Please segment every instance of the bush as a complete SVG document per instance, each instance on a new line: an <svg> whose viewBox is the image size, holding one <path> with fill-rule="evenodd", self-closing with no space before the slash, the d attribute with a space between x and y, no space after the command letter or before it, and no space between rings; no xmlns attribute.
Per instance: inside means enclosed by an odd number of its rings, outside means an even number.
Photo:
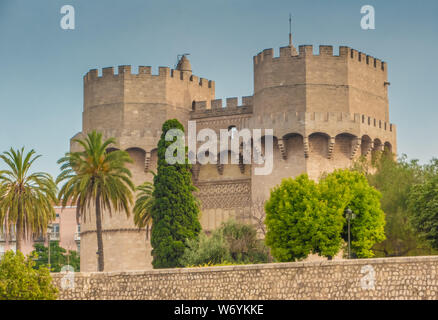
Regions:
<svg viewBox="0 0 438 320"><path fill-rule="evenodd" d="M216 265L231 259L227 245L221 233L215 232L212 236L208 237L203 233L200 234L198 239L192 239L187 242L188 246L183 255L180 261L182 265L187 266L212 265Z"/></svg>
<svg viewBox="0 0 438 320"><path fill-rule="evenodd" d="M269 249L264 244L262 240L257 239L257 232L254 226L247 224L237 222L233 220L230 220L222 224L219 232L222 233L224 239L227 244L231 258L229 261L233 261L237 263L259 263L268 262L269 258Z"/></svg>
<svg viewBox="0 0 438 320"><path fill-rule="evenodd" d="M264 245L262 240L257 239L257 232L253 226L237 222L233 220L225 222L209 236L202 234L196 239L188 241L189 246L185 251L180 261L183 266L206 266L221 265L244 264L265 263L270 261L269 252L268 248Z"/></svg>
<svg viewBox="0 0 438 320"><path fill-rule="evenodd" d="M14 253L13 251L7 251L0 261L0 300L55 300L57 297L58 290L52 283L52 279L48 269L44 267L38 269L34 269L35 262L33 260L36 256L29 255L26 259L21 252Z"/></svg>

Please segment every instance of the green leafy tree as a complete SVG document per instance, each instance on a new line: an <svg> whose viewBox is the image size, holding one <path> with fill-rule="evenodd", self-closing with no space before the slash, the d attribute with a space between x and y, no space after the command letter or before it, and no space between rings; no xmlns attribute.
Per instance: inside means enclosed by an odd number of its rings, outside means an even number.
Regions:
<svg viewBox="0 0 438 320"><path fill-rule="evenodd" d="M419 165L417 160L407 161L406 155L403 155L397 160L391 155L383 153L380 157L376 159L373 165L368 172L359 167L359 171L366 173L369 184L381 192L382 196L381 201L381 205L382 209L385 213L386 224L385 229L386 240L375 245L373 249L377 256L389 257L396 256L423 255L434 253L429 244L421 238L411 223L412 213L408 203L412 187L422 181L426 171L433 172L433 169L424 167Z"/></svg>
<svg viewBox="0 0 438 320"><path fill-rule="evenodd" d="M187 150L184 148L182 139L174 137L172 141L166 141L165 137L168 131L172 129L179 129L180 134L184 132L183 126L176 119L165 121L162 127L162 134L158 144L158 167L156 176L154 178L154 188L153 195L154 199L151 213L152 219L151 244L153 248L152 252L154 268L164 268L179 267L183 265L179 262L187 245L188 240L197 238L201 228L198 218L199 214L199 205L193 194L196 189L192 183L190 170L191 166L188 162L187 157ZM169 164L166 160L166 151L172 145L181 147L176 149L174 154L175 156L182 146L184 153L182 163Z"/></svg>
<svg viewBox="0 0 438 320"><path fill-rule="evenodd" d="M67 253L66 258L67 262L66 260L67 265L68 265L72 266L75 272L80 272L80 255L78 251L73 250L69 250Z"/></svg>
<svg viewBox="0 0 438 320"><path fill-rule="evenodd" d="M344 211L348 206L357 215L351 226L352 249L358 258L369 257L373 255L371 248L375 242L384 240L384 214L380 207L380 193L369 185L364 175L348 170L338 170L330 174L326 175L317 183L309 179L307 175L301 175L294 179L284 179L281 184L272 190L270 198L265 205L267 226L266 243L271 249L272 256L283 262L305 259L310 254L317 254L321 256L332 257L339 252L347 237L346 227L346 220L344 216Z"/></svg>
<svg viewBox="0 0 438 320"><path fill-rule="evenodd" d="M35 269L35 262L32 260L36 258L32 256L25 257L21 252L14 253L13 251L8 251L0 260L0 300L53 300L57 299L58 289L52 284L52 280L48 268L42 267Z"/></svg>
<svg viewBox="0 0 438 320"><path fill-rule="evenodd" d="M370 185L364 175L356 171L346 170L337 170L332 173L325 176L320 183L322 194L327 204L327 208L336 208L339 214L344 212L347 207L351 209L355 215L355 218L351 220L351 251L359 258L367 258L375 256L372 248L375 244L385 240L384 225L385 227L385 215L381 207L380 202L381 196L380 192ZM345 242L348 238L346 219L344 219L342 236Z"/></svg>
<svg viewBox="0 0 438 320"><path fill-rule="evenodd" d="M79 256L77 252L73 250L67 252L67 250L59 246L59 241L50 241L50 266L51 272L61 272L62 267L66 265L72 266L76 272L80 272L80 260ZM48 247L42 244L34 244L35 249L31 254L36 257L35 264L35 268L39 268L42 266L49 266L48 255Z"/></svg>
<svg viewBox="0 0 438 320"><path fill-rule="evenodd" d="M102 234L102 212L107 210L111 216L113 210L118 211L124 211L128 217L130 214L130 207L133 201L133 193L135 187L131 180L131 172L125 165L133 162L129 155L126 151L119 150L108 152L108 148L117 142L113 138L103 141L102 134L94 131L87 135L86 139L75 139L74 141L82 147L82 151L68 153L62 158L58 162L61 166L62 171L57 179L57 183L65 181L59 192L59 198L63 207L70 203L75 203L77 207L77 219L85 222L87 210L90 215L92 206L94 208L96 226L98 257L98 271L104 271L104 252Z"/></svg>
<svg viewBox="0 0 438 320"><path fill-rule="evenodd" d="M29 237L33 234L38 234L45 233L48 225L55 217L55 212L53 206L56 202L56 194L57 188L52 178L48 173L40 172L31 173L31 168L33 164L40 156L35 156L34 149L25 154L24 148L17 150L11 148L9 152L4 152L0 157L7 169L0 171L0 225L6 225L9 230L15 225L16 229L16 250L21 251L24 237Z"/></svg>
<svg viewBox="0 0 438 320"><path fill-rule="evenodd" d="M146 238L149 239L149 230L152 223L152 215L151 215L154 198L153 195L154 188L153 183L146 181L141 185L136 188L138 192L135 204L133 211L134 215L134 221L135 225L139 228L146 228Z"/></svg>
<svg viewBox="0 0 438 320"><path fill-rule="evenodd" d="M416 231L420 233L421 237L425 239L433 249L438 249L438 159L433 159L430 164L424 167L424 173L422 181L412 187L408 205L412 213L411 220Z"/></svg>
<svg viewBox="0 0 438 320"><path fill-rule="evenodd" d="M331 256L335 255L341 248L341 233L343 225L343 221L342 214L339 214L340 208L329 210L321 194L319 187L317 183L309 179L307 175L303 174L294 179L283 179L282 183L271 191L271 195L265 206L266 214L265 222L267 227L266 244L271 248L271 252L274 257L281 262L294 261L304 259L311 253L318 253Z"/></svg>

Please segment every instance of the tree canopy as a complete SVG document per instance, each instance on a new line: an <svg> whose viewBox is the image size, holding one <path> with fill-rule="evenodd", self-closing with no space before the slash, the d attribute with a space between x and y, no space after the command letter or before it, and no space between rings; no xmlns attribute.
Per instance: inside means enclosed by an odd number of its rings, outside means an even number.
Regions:
<svg viewBox="0 0 438 320"><path fill-rule="evenodd" d="M272 255L280 261L294 261L304 259L311 253L323 256L332 257L340 251L347 236L346 231L346 219L343 213L348 206L355 214L356 218L351 221L352 250L357 257L370 257L374 255L371 249L374 243L384 240L384 214L380 207L380 193L369 185L364 175L350 170L338 170L325 176L317 183L309 179L306 173L295 178L284 179L281 184L273 189L265 207L266 211L266 223L267 227L266 242L271 248Z"/></svg>
<svg viewBox="0 0 438 320"><path fill-rule="evenodd" d="M369 184L365 176L359 172L348 170L336 170L321 180L320 184L323 188L322 193L327 200L328 207L341 209L342 214L347 207L354 213L355 218L351 220L351 250L358 258L366 258L373 257L374 253L371 247L385 239L384 226L385 228L385 215L380 205L381 193ZM342 237L345 242L348 238L346 222L343 225Z"/></svg>
<svg viewBox="0 0 438 320"><path fill-rule="evenodd" d="M0 260L0 300L55 300L57 297L58 290L52 283L52 279L48 269L44 267L35 268L34 256L29 255L26 259L21 252L14 253L13 251L7 251Z"/></svg>
<svg viewBox="0 0 438 320"><path fill-rule="evenodd" d="M421 178L421 182L412 186L408 202L408 206L411 211L411 221L416 231L420 233L421 238L425 240L433 249L438 249L438 159L433 159L430 164L423 166L423 174Z"/></svg>
<svg viewBox="0 0 438 320"><path fill-rule="evenodd" d="M76 251L72 250L67 253L67 250L59 246L59 241L50 241L50 272L61 272L62 267L66 265L72 266L76 272L80 272L80 259L79 255ZM38 268L43 266L48 267L49 265L49 259L48 248L44 244L40 244L36 243L34 246L35 250L30 254L36 258L34 268Z"/></svg>
<svg viewBox="0 0 438 320"><path fill-rule="evenodd" d="M0 155L0 159L5 163L6 169L0 171L0 229L5 225L7 230L12 230L12 226L16 226L16 249L21 251L22 243L25 237L30 237L34 234L44 234L48 225L55 217L55 212L53 206L56 202L56 194L57 188L52 178L48 173L42 172L31 172L32 165L40 156L35 154L34 150L25 153L24 148L17 150L12 149Z"/></svg>
<svg viewBox="0 0 438 320"><path fill-rule="evenodd" d="M168 163L166 159L166 152L172 149L171 145L183 143L176 136L170 141L166 141L166 135L169 130L176 129L183 133L185 129L178 120L174 119L165 122L162 127L162 134L158 144L158 164L157 173L154 179L154 188L153 195L154 199L151 211L152 221L151 239L153 262L154 268L164 268L181 267L180 259L187 247L187 241L197 238L201 230L201 226L199 220L199 204L193 194L196 189L192 183L191 165L188 163L187 154L187 150L183 145L183 160L181 164L177 162L173 164Z"/></svg>
<svg viewBox="0 0 438 320"><path fill-rule="evenodd" d="M417 160L408 161L406 155L402 155L400 158L396 159L391 155L385 153L381 153L375 157L371 165L365 166L363 161L358 161L355 166L355 170L366 174L369 184L381 192L381 207L385 214L386 223L385 228L386 239L383 241L374 245L373 250L378 257L408 256L433 254L434 252L429 243L425 240L414 226L412 222L413 214L415 210L409 206L409 201L414 186L423 182L426 176L433 176L434 172L433 166L433 162L429 165L420 165Z"/></svg>

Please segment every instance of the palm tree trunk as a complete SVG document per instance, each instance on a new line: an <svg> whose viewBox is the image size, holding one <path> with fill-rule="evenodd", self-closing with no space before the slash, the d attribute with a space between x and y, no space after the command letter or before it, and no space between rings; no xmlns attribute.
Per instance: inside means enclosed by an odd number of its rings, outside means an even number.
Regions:
<svg viewBox="0 0 438 320"><path fill-rule="evenodd" d="M104 269L104 253L103 248L102 227L101 213L100 202L100 193L98 192L95 200L96 208L96 225L97 243L98 253L97 251L98 257L98 271L103 273Z"/></svg>
<svg viewBox="0 0 438 320"><path fill-rule="evenodd" d="M5 251L6 253L9 249L9 222L8 211L5 216Z"/></svg>
<svg viewBox="0 0 438 320"><path fill-rule="evenodd" d="M15 233L16 239L16 251L22 251L22 220L21 213L19 210L18 214L16 226L16 235Z"/></svg>

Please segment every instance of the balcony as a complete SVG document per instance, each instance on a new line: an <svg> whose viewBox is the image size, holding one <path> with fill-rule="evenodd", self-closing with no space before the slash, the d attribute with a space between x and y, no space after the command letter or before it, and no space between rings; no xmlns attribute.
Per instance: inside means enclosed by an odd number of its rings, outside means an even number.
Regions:
<svg viewBox="0 0 438 320"><path fill-rule="evenodd" d="M48 234L50 238L51 241L59 241L60 239L60 233L58 232L53 232L49 234Z"/></svg>

